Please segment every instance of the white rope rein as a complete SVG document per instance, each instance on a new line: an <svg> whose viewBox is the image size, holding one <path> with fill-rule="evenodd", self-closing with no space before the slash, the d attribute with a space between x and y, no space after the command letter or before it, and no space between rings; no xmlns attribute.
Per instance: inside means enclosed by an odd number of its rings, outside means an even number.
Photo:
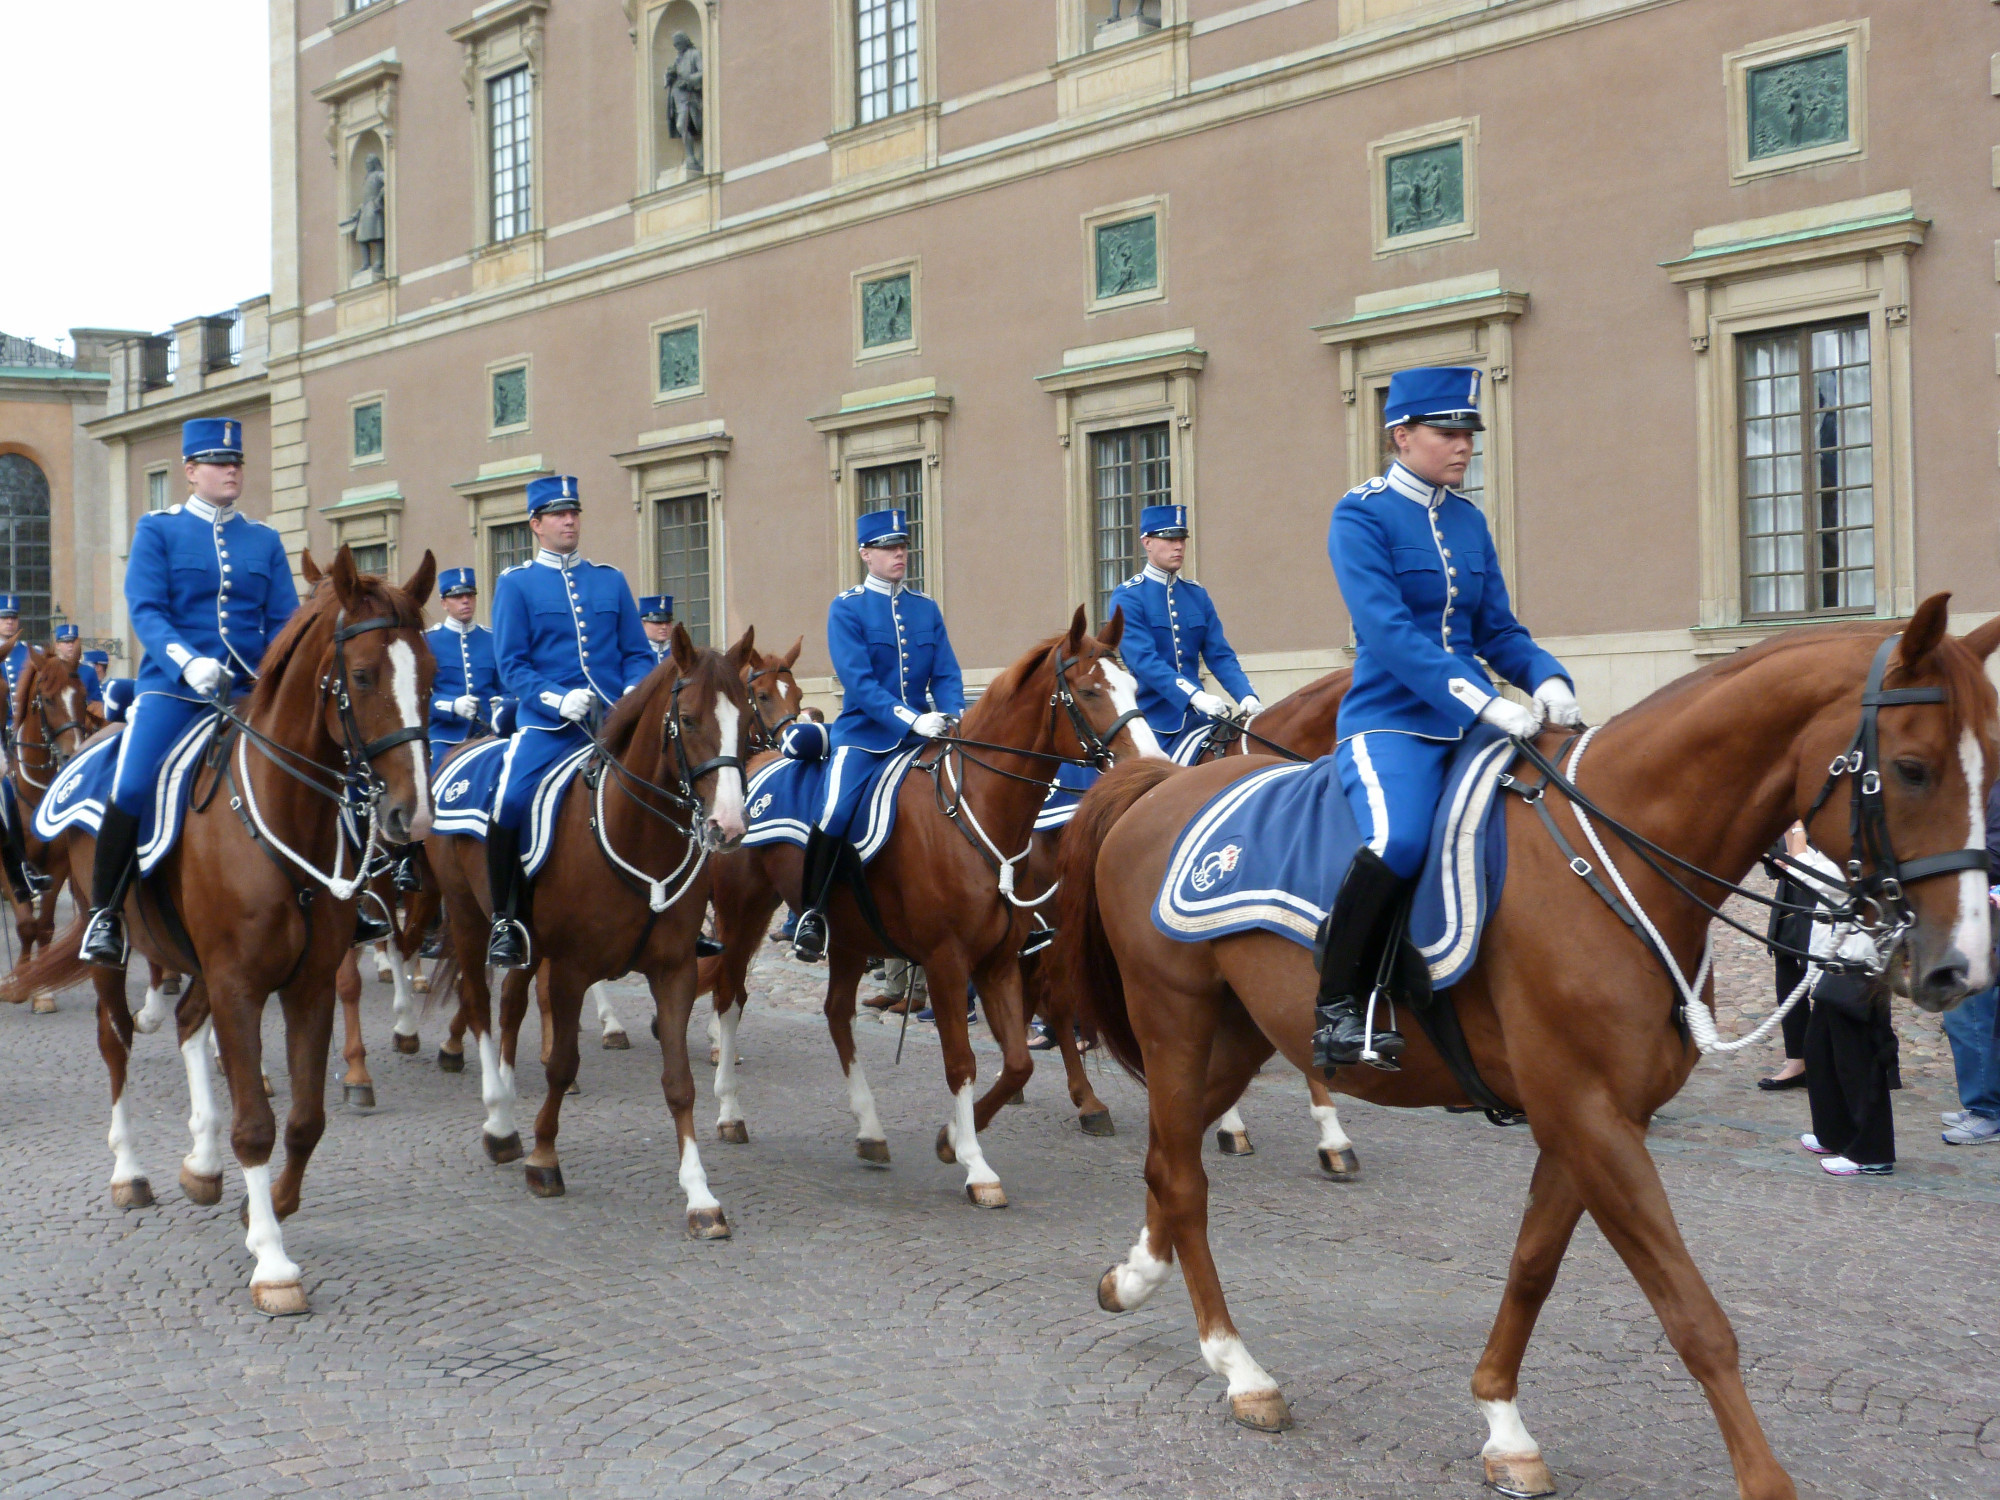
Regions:
<svg viewBox="0 0 2000 1500"><path fill-rule="evenodd" d="M1028 846L1011 858L1004 855L980 824L960 783L954 758L945 756L945 769L951 780L953 793L959 810L980 841L999 865L998 880L999 893L1016 908L1032 910L1046 902L1059 890L1060 882L1055 882L1040 896L1027 901L1015 896L1015 866L1030 856L1033 850L1033 833L1031 828Z"/></svg>
<svg viewBox="0 0 2000 1500"><path fill-rule="evenodd" d="M323 886L336 901L351 900L365 883L367 869L379 844L379 829L376 807L371 800L368 815L368 832L354 876L346 877L341 874L349 841L343 812L336 817L336 849L332 872L320 870L281 839L263 817L255 796L254 783L247 759L248 737L239 735L236 751L240 773L241 798L231 797L232 805L246 809L254 825L270 844L313 881Z"/></svg>
<svg viewBox="0 0 2000 1500"><path fill-rule="evenodd" d="M1569 804L1603 870L1651 938L1682 995L1688 1027L1699 1051L1705 1055L1734 1053L1764 1040L1810 989L1819 972L1819 965L1808 964L1805 976L1789 996L1749 1034L1729 1041L1720 1040L1713 1015L1700 996L1709 978L1713 957L1713 927L1704 928L1703 957L1692 985L1686 980L1664 939L1615 865L1583 807L1573 800ZM1569 781L1577 786L1581 760L1597 729L1595 725L1582 734L1570 758Z"/></svg>
<svg viewBox="0 0 2000 1500"><path fill-rule="evenodd" d="M707 855L706 843L693 832L687 833L681 862L665 878L657 879L626 861L610 843L604 800L605 786L610 777L600 775L595 791L595 812L594 825L601 850L614 866L647 887L649 907L656 914L665 912L671 904L683 895L704 866ZM681 883L669 893L669 888L678 877Z"/></svg>

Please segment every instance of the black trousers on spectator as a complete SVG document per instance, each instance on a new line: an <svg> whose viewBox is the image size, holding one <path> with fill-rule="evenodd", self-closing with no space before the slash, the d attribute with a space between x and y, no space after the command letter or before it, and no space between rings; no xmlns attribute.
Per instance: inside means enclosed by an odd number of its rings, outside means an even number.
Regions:
<svg viewBox="0 0 2000 1500"><path fill-rule="evenodd" d="M1802 998L1780 1021L1785 1057L1789 1060L1802 1060L1804 1056L1805 1037L1811 1013L1810 1000ZM1780 1004L1792 993L1804 976L1805 965L1802 961L1781 955L1775 958L1776 1002Z"/></svg>
<svg viewBox="0 0 2000 1500"><path fill-rule="evenodd" d="M1897 1066L1897 1044L1886 1005L1869 1007L1863 1015L1827 995L1829 984L1856 983L1847 976L1828 975L1816 989L1803 1045L1812 1130L1822 1146L1859 1164L1893 1163L1895 1156L1890 1090L1901 1087Z"/></svg>

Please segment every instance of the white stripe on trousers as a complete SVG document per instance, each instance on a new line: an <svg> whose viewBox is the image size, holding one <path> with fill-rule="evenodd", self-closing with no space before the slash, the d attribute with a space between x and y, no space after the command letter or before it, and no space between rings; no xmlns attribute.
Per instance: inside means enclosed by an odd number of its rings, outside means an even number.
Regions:
<svg viewBox="0 0 2000 1500"><path fill-rule="evenodd" d="M1366 734L1356 736L1348 742L1357 773L1362 779L1373 829L1367 845L1379 855L1386 855L1390 830L1386 798L1366 746Z"/></svg>

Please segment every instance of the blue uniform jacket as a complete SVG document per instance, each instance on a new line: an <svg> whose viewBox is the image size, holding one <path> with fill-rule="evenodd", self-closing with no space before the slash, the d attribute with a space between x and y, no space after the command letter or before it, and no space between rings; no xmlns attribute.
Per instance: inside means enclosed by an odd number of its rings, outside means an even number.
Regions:
<svg viewBox="0 0 2000 1500"><path fill-rule="evenodd" d="M1561 663L1537 644L1514 616L1485 519L1476 506L1455 491L1428 485L1397 463L1385 475L1351 491L1334 506L1327 549L1358 640L1352 685L1339 710L1338 738L1376 731L1400 732L1434 740L1460 739L1495 693L1479 657L1528 693L1552 677L1570 680Z"/></svg>
<svg viewBox="0 0 2000 1500"><path fill-rule="evenodd" d="M129 710L136 696L137 680L130 678L114 678L105 684L104 701L107 722L125 722Z"/></svg>
<svg viewBox="0 0 2000 1500"><path fill-rule="evenodd" d="M950 644L940 608L926 596L906 588L891 592L888 586L873 578L838 595L830 606L827 631L830 657L843 691L843 707L830 729L831 747L850 746L877 754L893 750L904 740L918 717L933 710L957 717L965 711L963 679Z"/></svg>
<svg viewBox="0 0 2000 1500"><path fill-rule="evenodd" d="M1254 692L1227 638L1207 591L1194 581L1165 573L1150 565L1115 589L1108 608L1125 612L1125 632L1119 648L1124 661L1138 682L1137 702L1149 726L1159 735L1170 737L1200 718L1188 707L1191 696L1200 689L1200 670L1204 660L1219 684L1238 702Z"/></svg>
<svg viewBox="0 0 2000 1500"><path fill-rule="evenodd" d="M502 687L495 654L493 632L472 624L462 631L450 620L427 630L425 638L437 663L430 708L429 738L435 746L460 743L472 729L469 721L459 717L452 705L468 693L480 701L479 716L496 732L510 702Z"/></svg>
<svg viewBox="0 0 2000 1500"><path fill-rule="evenodd" d="M75 672L85 692L86 702L102 704L103 700L103 689L94 665L88 662L79 662L75 668Z"/></svg>
<svg viewBox="0 0 2000 1500"><path fill-rule="evenodd" d="M134 529L125 577L125 594L133 630L146 653L138 675L139 693L166 692L192 697L180 676L188 661L205 655L232 670L236 691L248 690L269 641L298 609L298 599L289 560L276 530L230 509L223 513L193 498L169 511L142 515Z"/></svg>
<svg viewBox="0 0 2000 1500"><path fill-rule="evenodd" d="M25 640L17 640L16 644L0 661L0 671L5 671L6 695L4 703L0 703L0 723L11 728L14 693L33 658L33 649Z"/></svg>
<svg viewBox="0 0 2000 1500"><path fill-rule="evenodd" d="M558 728L567 724L559 712L562 699L571 690L589 687L607 708L655 668L656 662L644 636L634 596L619 569L542 550L535 561L506 569L496 584L492 607L495 658L505 692L517 699L520 728Z"/></svg>

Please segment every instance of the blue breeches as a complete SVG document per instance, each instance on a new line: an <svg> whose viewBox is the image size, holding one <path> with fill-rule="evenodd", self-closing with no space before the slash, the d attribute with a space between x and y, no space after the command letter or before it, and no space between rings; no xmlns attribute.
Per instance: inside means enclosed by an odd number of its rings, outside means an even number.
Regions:
<svg viewBox="0 0 2000 1500"><path fill-rule="evenodd" d="M1447 769L1458 748L1457 741L1434 741L1403 733L1377 732L1358 735L1341 743L1336 751L1341 784L1365 841L1399 877L1409 880L1420 870L1428 845Z"/></svg>
<svg viewBox="0 0 2000 1500"><path fill-rule="evenodd" d="M851 837L851 825L874 774L881 764L907 747L906 743L886 752L873 752L850 745L835 748L828 761L821 810L816 823L819 828L843 839Z"/></svg>
<svg viewBox="0 0 2000 1500"><path fill-rule="evenodd" d="M571 724L557 729L525 728L513 735L506 752L494 812L494 821L506 829L517 831L526 823L529 808L545 774L558 762L591 742L584 727Z"/></svg>
<svg viewBox="0 0 2000 1500"><path fill-rule="evenodd" d="M112 795L113 804L134 817L142 817L153 797L161 765L172 746L193 719L209 710L207 702L160 692L149 692L139 695L128 712L126 725L120 737Z"/></svg>

